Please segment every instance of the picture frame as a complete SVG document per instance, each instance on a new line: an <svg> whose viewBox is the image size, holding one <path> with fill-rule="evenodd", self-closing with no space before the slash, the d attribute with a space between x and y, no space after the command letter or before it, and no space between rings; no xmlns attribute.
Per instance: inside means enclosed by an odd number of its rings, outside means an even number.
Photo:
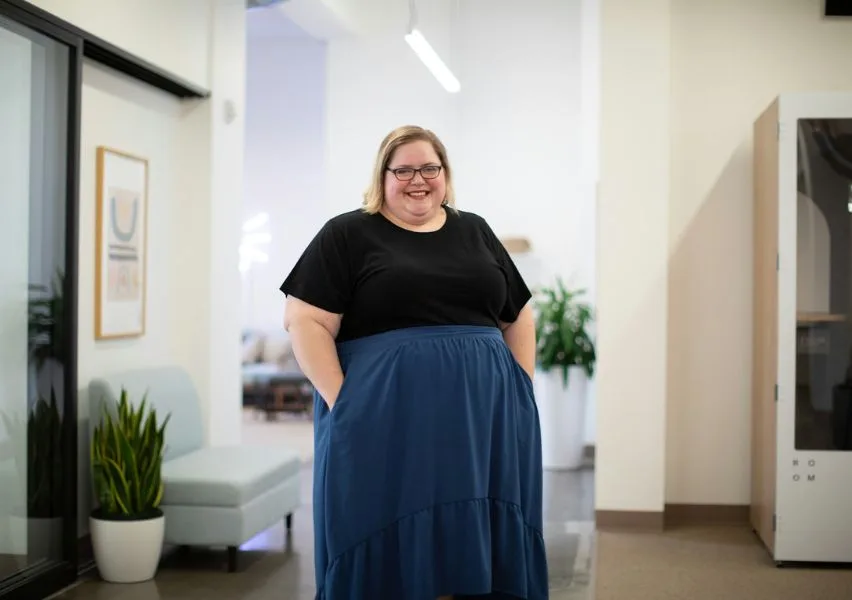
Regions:
<svg viewBox="0 0 852 600"><path fill-rule="evenodd" d="M148 160L130 153L99 145L96 150L95 297L95 340L104 340L142 337L146 327L148 178Z"/></svg>

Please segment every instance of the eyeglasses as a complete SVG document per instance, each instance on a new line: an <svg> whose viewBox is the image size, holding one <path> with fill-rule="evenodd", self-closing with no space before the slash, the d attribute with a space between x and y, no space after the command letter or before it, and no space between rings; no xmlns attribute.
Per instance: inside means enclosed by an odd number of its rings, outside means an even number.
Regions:
<svg viewBox="0 0 852 600"><path fill-rule="evenodd" d="M402 181L409 181L413 179L416 173L420 173L423 179L436 179L440 174L443 167L440 165L428 165L418 169L407 167L393 169L389 168L387 170L393 173L397 180Z"/></svg>

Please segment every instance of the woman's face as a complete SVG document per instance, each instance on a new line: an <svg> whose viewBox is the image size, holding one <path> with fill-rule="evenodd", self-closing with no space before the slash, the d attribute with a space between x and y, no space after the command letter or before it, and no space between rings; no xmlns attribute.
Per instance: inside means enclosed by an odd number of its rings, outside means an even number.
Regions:
<svg viewBox="0 0 852 600"><path fill-rule="evenodd" d="M386 208L396 217L409 224L424 224L440 213L440 208L446 196L446 181L443 166L431 143L424 141L416 141L400 146L393 154L388 164L388 170L385 174L385 198Z"/></svg>

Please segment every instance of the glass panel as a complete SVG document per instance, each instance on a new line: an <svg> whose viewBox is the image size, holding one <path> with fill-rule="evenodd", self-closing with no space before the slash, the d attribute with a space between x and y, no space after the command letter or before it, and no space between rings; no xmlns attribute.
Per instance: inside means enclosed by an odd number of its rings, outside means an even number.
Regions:
<svg viewBox="0 0 852 600"><path fill-rule="evenodd" d="M852 351L850 329L850 318L852 271L852 119L805 119L798 122L797 304L797 338L795 448L799 450L852 451Z"/></svg>
<svg viewBox="0 0 852 600"><path fill-rule="evenodd" d="M0 17L0 180L0 369L0 581L46 560L62 560L62 404L64 395L63 292L62 280L65 263L66 175L69 56L67 47Z"/></svg>

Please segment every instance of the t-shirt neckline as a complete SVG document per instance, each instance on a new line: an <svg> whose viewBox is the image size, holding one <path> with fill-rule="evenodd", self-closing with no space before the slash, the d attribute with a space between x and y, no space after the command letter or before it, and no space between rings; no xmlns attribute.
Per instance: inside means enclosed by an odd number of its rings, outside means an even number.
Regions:
<svg viewBox="0 0 852 600"><path fill-rule="evenodd" d="M380 211L376 213L380 218L383 221L396 230L406 234L410 234L418 236L433 236L441 233L447 230L453 215L452 211L448 207L444 206L443 209L445 212L445 220L440 228L430 231L418 231L405 228L393 222Z"/></svg>

